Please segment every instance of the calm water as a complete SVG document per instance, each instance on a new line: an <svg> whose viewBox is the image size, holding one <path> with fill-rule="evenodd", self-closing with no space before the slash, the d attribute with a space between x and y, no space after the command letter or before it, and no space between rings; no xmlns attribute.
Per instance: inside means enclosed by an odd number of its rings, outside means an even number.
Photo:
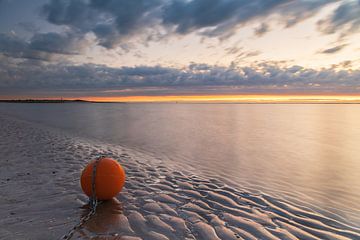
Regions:
<svg viewBox="0 0 360 240"><path fill-rule="evenodd" d="M209 175L218 176L227 181L275 195L293 196L297 199L331 211L354 221L360 225L360 212L360 105L297 105L277 104L272 105L242 104L83 104L0 104L0 113L9 115L65 130L87 137L146 151L166 160L180 162Z"/></svg>

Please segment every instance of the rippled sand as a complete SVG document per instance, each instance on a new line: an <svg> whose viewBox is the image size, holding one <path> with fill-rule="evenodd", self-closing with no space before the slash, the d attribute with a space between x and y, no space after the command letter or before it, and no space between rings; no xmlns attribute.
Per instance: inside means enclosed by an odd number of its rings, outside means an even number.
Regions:
<svg viewBox="0 0 360 240"><path fill-rule="evenodd" d="M79 175L86 162L100 155L105 155L118 159L125 169L127 174L126 186L117 198L100 204L96 214L71 239L215 239L360 239L360 227L329 213L325 215L318 212L299 201L293 202L263 194L258 194L236 187L232 187L215 178L206 178L183 166L168 162L145 153L77 137L31 123L6 117L0 115L0 190L0 239L58 239L69 231L89 210L87 206L87 198L82 192L79 185Z"/></svg>

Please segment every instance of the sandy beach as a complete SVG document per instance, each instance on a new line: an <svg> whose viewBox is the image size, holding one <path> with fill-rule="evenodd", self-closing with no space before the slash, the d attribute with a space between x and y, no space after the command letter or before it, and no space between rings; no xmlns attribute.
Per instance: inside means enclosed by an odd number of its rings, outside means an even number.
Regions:
<svg viewBox="0 0 360 240"><path fill-rule="evenodd" d="M335 216L326 216L304 205L263 194L255 194L243 189L229 186L220 180L207 178L174 164L161 162L162 160L142 152L81 138L33 123L5 116L0 116L0 151L1 155L0 186L1 191L0 200L0 239L59 239L70 230L89 209L86 206L88 198L82 193L79 183L79 178L81 171L88 161L100 155L105 155L118 160L127 172L127 182L122 192L115 199L100 204L95 215L74 235L72 239L215 239L360 239L360 228Z"/></svg>

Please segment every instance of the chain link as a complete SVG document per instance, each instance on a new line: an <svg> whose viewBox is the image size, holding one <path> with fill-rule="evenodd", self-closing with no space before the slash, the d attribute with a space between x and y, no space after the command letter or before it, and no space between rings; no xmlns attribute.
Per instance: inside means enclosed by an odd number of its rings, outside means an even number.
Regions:
<svg viewBox="0 0 360 240"><path fill-rule="evenodd" d="M93 166L91 188L92 186L92 195L89 199L89 205L91 209L89 213L80 219L79 223L74 226L68 233L60 238L62 240L69 240L75 233L78 230L88 221L89 221L92 216L95 215L97 206L99 205L99 202L96 196L96 183L95 185L96 176L97 166L102 158L104 158L104 156L99 156L95 161Z"/></svg>

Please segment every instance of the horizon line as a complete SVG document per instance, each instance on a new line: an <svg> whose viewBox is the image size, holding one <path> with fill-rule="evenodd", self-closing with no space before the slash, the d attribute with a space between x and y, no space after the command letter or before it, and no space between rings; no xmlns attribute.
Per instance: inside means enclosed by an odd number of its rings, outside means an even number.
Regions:
<svg viewBox="0 0 360 240"><path fill-rule="evenodd" d="M159 103L164 102L193 103L360 103L360 93L358 94L282 94L231 94L226 95L222 94L202 95L163 95L161 96L157 95L151 96L147 95L135 96L94 96L72 97L11 97L6 99L0 97L1 101L10 100L69 100L74 101L76 100L92 102L107 102L146 103Z"/></svg>

